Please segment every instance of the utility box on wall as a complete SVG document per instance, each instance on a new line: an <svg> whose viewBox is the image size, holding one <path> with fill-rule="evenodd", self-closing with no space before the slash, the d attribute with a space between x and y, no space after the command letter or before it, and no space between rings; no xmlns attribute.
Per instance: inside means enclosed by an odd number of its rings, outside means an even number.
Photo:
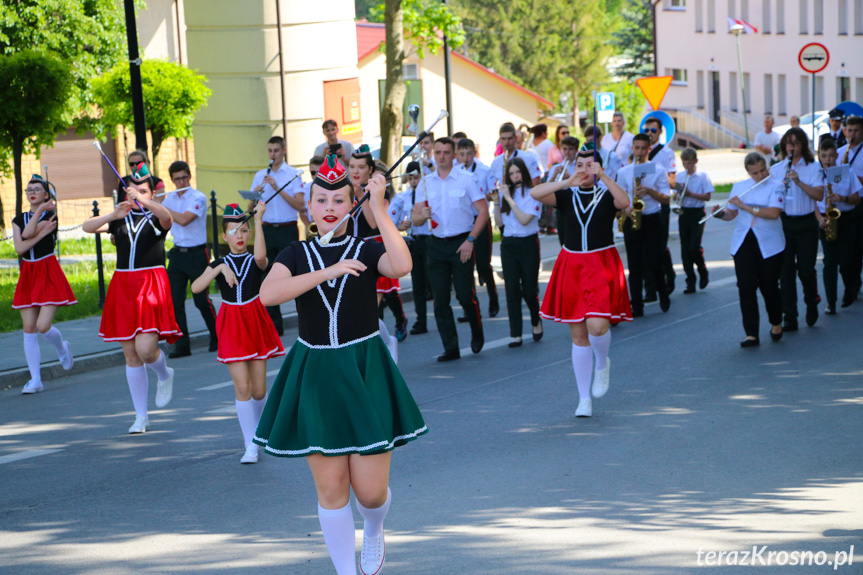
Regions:
<svg viewBox="0 0 863 575"><path fill-rule="evenodd" d="M362 143L362 128L360 100L360 87L358 78L344 80L328 81L323 82L325 115L327 119L335 119L339 124L341 138L357 145Z"/></svg>

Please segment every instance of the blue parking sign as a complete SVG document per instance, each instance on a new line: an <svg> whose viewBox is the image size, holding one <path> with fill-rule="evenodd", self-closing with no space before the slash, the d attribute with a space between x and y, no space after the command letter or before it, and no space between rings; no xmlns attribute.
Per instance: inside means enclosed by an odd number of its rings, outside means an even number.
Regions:
<svg viewBox="0 0 863 575"><path fill-rule="evenodd" d="M597 101L596 103L598 112L608 112L606 111L614 112L615 106L615 97L613 92L607 92L603 93L597 93Z"/></svg>

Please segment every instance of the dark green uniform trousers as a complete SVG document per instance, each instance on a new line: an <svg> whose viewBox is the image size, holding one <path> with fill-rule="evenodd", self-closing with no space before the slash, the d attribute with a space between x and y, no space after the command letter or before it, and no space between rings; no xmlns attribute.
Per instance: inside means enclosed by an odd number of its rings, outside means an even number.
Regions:
<svg viewBox="0 0 863 575"><path fill-rule="evenodd" d="M705 214L704 208L683 208L683 212L678 217L678 221L682 263L686 276L686 284L688 289L695 289L697 279L694 268L702 275L706 270L703 254L702 243L704 224L697 223Z"/></svg>
<svg viewBox="0 0 863 575"><path fill-rule="evenodd" d="M839 272L841 273L845 292L843 299L853 299L853 293L857 286L853 256L854 256L854 240L856 239L857 223L854 217L854 210L843 212L837 223L837 239L829 243L826 239L825 229L820 229L819 233L823 252L823 280L827 303L834 308L837 301L838 281Z"/></svg>
<svg viewBox="0 0 863 575"><path fill-rule="evenodd" d="M427 245L429 236L422 235L420 236L413 236L413 240L409 244L413 265L411 272L412 289L416 315L416 324L425 327L427 326L427 302L426 295L428 288L428 276Z"/></svg>
<svg viewBox="0 0 863 575"><path fill-rule="evenodd" d="M296 222L292 225L287 225L281 224L277 226L264 224L263 227L264 237L267 248L267 254L269 265L268 272L279 254L294 241L298 241L299 237ZM267 311L279 335L282 335L284 331L282 314L281 314L280 306L267 306Z"/></svg>
<svg viewBox="0 0 863 575"><path fill-rule="evenodd" d="M456 297L464 310L470 324L472 334L482 334L482 322L473 282L474 257L462 264L457 248L467 239L468 233L446 238L429 237L427 244L428 272L434 298L434 315L445 351L458 351L459 347L457 330L451 306L450 285L455 287Z"/></svg>
<svg viewBox="0 0 863 575"><path fill-rule="evenodd" d="M540 247L538 234L525 237L502 237L500 250L506 293L506 299L511 337L521 337L523 332L522 309L521 304L522 298L527 305L530 314L531 326L537 326L540 321L539 311L540 305L538 297L538 283L540 260Z"/></svg>
<svg viewBox="0 0 863 575"><path fill-rule="evenodd" d="M480 285L486 285L489 297L490 305L492 305L498 301L498 296L493 269L491 264L492 248L493 241L491 221L488 221L484 229L479 233L474 242L475 252L476 267Z"/></svg>
<svg viewBox="0 0 863 575"><path fill-rule="evenodd" d="M203 274L209 263L209 253L205 246L194 248L181 248L176 246L169 251L167 273L171 289L171 293L175 318L183 335L175 344L174 351L187 351L191 348L185 306L188 285ZM211 348L217 340L216 329L216 314L207 290L197 294L193 294L193 302L202 315L211 338Z"/></svg>
<svg viewBox="0 0 863 575"><path fill-rule="evenodd" d="M782 213L782 221L786 244L783 259L780 277L780 284L782 300L782 306L786 321L795 322L798 316L797 305L797 288L795 276L799 277L803 287L804 301L807 307L817 305L817 274L815 268L818 249L818 232L819 228L814 213L803 216L788 216Z"/></svg>

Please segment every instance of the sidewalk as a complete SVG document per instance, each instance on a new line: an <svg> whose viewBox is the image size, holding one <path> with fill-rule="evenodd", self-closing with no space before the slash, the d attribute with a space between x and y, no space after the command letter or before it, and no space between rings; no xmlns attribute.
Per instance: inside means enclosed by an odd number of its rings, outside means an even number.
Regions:
<svg viewBox="0 0 863 575"><path fill-rule="evenodd" d="M64 371L57 360L53 347L40 337L39 341L42 354L42 380L49 381L72 374L89 372L124 363L122 351L117 342L103 342L98 336L100 316L55 323L55 325L69 342L75 359L75 366L68 372ZM22 330L0 334L0 380L4 386L21 386L29 380L29 373L23 353L23 343ZM209 337L201 315L189 298L186 302L186 313L193 353L200 353L208 347ZM551 271L560 248L557 236L540 236L543 271ZM296 327L297 318L294 301L281 306L286 330ZM500 243L493 243L492 266L498 274L498 287L503 298L503 284L499 254ZM413 296L410 275L400 280L402 301L413 302ZM210 294L217 311L221 304L221 299L218 295ZM414 311L410 305L406 310L410 321ZM283 340L286 348L294 343Z"/></svg>

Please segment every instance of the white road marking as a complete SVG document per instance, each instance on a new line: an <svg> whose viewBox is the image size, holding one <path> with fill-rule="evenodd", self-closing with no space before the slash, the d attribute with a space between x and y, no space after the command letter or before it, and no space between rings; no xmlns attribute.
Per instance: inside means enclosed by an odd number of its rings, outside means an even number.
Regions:
<svg viewBox="0 0 863 575"><path fill-rule="evenodd" d="M230 405L226 406L205 412L208 414L236 414L236 405Z"/></svg>
<svg viewBox="0 0 863 575"><path fill-rule="evenodd" d="M233 385L233 380L228 381L215 384L195 389L198 391L207 391L219 389ZM279 370L271 370L266 373L266 376L269 377L278 374Z"/></svg>
<svg viewBox="0 0 863 575"><path fill-rule="evenodd" d="M2 456L0 456L0 464L4 464L27 459L63 451L63 449L41 449L29 450Z"/></svg>

